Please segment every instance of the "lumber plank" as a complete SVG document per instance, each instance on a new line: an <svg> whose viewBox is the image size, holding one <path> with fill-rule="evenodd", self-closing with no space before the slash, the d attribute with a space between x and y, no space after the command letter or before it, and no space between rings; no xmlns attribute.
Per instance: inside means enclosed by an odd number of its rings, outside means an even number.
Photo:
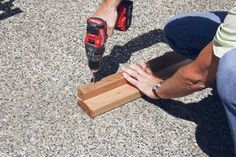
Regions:
<svg viewBox="0 0 236 157"><path fill-rule="evenodd" d="M91 83L86 85L84 85L78 88L77 95L83 101L103 93L107 91L111 90L115 88L123 85L127 83L127 82L124 78L121 71L118 71L118 72L114 74L104 78L101 80L95 83ZM153 59L147 62L154 73L159 70L174 64L176 64L182 61L186 60L186 58L181 55L177 53L169 52L170 53L165 53L164 55Z"/></svg>
<svg viewBox="0 0 236 157"><path fill-rule="evenodd" d="M86 100L82 100L78 97L78 105L92 118L106 112L124 104L134 100L138 98L142 95L138 89L127 83L108 91ZM191 60L185 60L183 61L158 71L159 72L155 73L163 79L165 79L171 76L176 70L185 65L191 63Z"/></svg>
<svg viewBox="0 0 236 157"><path fill-rule="evenodd" d="M83 86L78 89L77 96L82 100L86 100L93 97L98 95L115 88L125 84L128 82L124 79L122 72L118 72L114 74L104 78L101 80L95 83L91 83Z"/></svg>
<svg viewBox="0 0 236 157"><path fill-rule="evenodd" d="M78 103L81 107L90 117L94 117L99 115L103 113L113 109L121 105L136 99L141 96L141 94L138 89L128 84L124 84L124 85L118 87L107 92L101 94L92 98L88 99L84 101L78 99ZM127 94L127 89L129 90L128 95Z"/></svg>

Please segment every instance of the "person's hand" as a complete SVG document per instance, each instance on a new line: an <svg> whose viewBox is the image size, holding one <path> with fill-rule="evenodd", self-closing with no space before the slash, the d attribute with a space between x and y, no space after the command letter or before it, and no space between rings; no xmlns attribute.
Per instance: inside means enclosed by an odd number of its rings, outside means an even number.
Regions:
<svg viewBox="0 0 236 157"><path fill-rule="evenodd" d="M96 11L94 15L92 16L97 17L103 19L105 22L106 20L107 26L107 32L108 36L112 36L116 22L117 18L118 15L117 10L115 6L112 6L105 2L103 2Z"/></svg>
<svg viewBox="0 0 236 157"><path fill-rule="evenodd" d="M152 91L153 86L157 83L161 82L161 79L158 78L154 76L148 64L143 61L141 61L135 64L132 64L126 67L120 68L124 71L123 75L128 82L135 86L144 94L150 98L154 99L158 99L157 98Z"/></svg>

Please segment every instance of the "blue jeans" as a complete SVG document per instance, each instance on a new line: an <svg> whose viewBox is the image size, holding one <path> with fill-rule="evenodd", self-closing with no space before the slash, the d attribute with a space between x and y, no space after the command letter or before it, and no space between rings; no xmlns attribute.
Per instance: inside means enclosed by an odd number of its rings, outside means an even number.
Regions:
<svg viewBox="0 0 236 157"><path fill-rule="evenodd" d="M164 28L165 36L170 47L175 51L189 58L194 59L198 56L199 52L210 42L212 41L220 24L223 22L228 12L220 12L202 13L197 13L180 14L168 20ZM217 80L217 89L223 105L225 109L234 143L236 151L236 60L236 49L233 49L225 54L220 60L216 76Z"/></svg>

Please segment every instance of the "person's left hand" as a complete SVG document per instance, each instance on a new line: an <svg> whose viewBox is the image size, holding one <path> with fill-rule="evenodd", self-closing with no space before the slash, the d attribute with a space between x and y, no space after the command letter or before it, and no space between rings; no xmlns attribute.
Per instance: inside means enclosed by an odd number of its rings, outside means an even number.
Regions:
<svg viewBox="0 0 236 157"><path fill-rule="evenodd" d="M153 75L153 74L148 64L143 61L139 61L138 63L129 65L129 66L121 68L123 71L124 72L123 75L128 82L135 86L144 94L150 98L154 99L158 99L157 98L152 91L152 89L155 84L160 82L162 80Z"/></svg>

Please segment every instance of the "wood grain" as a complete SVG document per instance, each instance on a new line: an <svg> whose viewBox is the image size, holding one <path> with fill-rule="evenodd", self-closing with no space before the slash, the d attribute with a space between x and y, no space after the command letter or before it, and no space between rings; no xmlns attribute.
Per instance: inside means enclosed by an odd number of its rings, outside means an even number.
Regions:
<svg viewBox="0 0 236 157"><path fill-rule="evenodd" d="M95 83L91 83L83 86L78 89L77 96L82 100L86 100L93 97L98 95L115 88L125 84L128 82L124 79L122 72L119 72L117 73L104 78L101 80Z"/></svg>
<svg viewBox="0 0 236 157"><path fill-rule="evenodd" d="M107 92L101 94L92 98L88 99L84 101L78 99L78 103L81 108L91 117L93 117L97 116L101 114L117 107L121 105L136 99L141 96L141 94L138 89L128 84L124 84L124 85L118 87ZM128 93L127 91L128 89Z"/></svg>
<svg viewBox="0 0 236 157"><path fill-rule="evenodd" d="M83 100L82 101L79 97L78 100L78 104L90 117L94 117L101 114L113 109L126 103L134 100L140 97L141 97L141 95L140 91L136 88L127 83L102 93L89 99ZM158 71L159 72L155 73L163 79L165 79L169 77L175 73L180 67L188 64L192 62L191 60L185 60L180 62L163 69Z"/></svg>

